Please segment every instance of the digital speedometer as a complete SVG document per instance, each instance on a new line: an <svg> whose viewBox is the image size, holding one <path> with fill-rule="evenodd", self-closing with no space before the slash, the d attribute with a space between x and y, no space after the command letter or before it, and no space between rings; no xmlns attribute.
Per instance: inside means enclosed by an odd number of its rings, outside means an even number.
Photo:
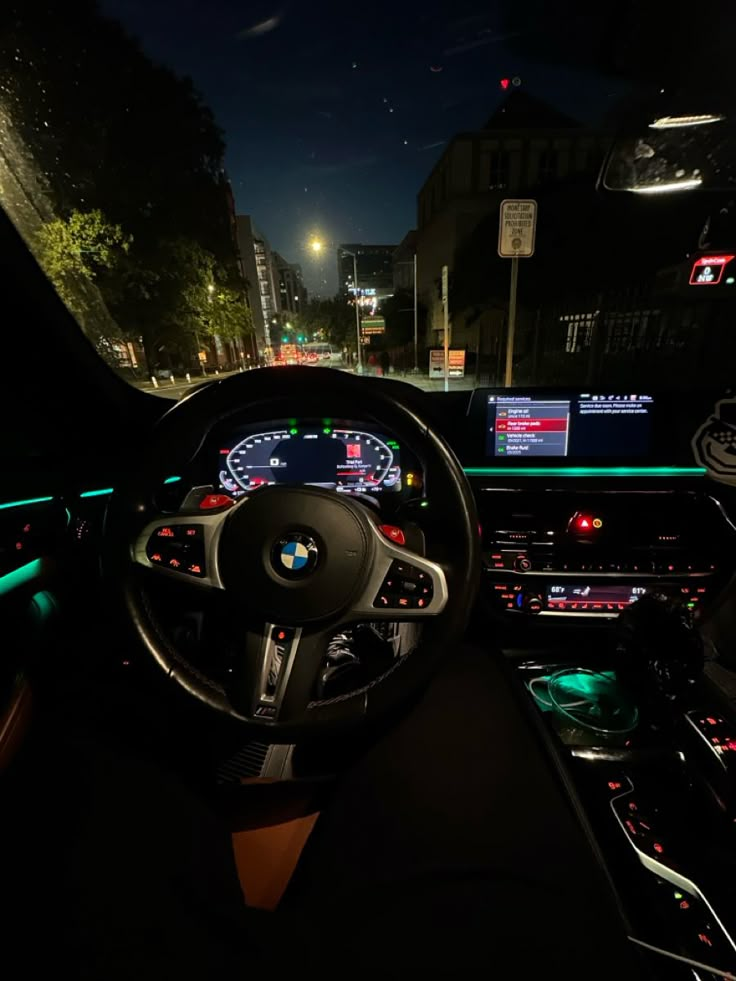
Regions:
<svg viewBox="0 0 736 981"><path fill-rule="evenodd" d="M316 427L293 427L250 433L231 446L220 451L225 458L225 469L220 471L220 485L230 493L243 493L263 485L285 483L314 484L349 493L370 493L401 489L398 445L391 439L358 429Z"/></svg>

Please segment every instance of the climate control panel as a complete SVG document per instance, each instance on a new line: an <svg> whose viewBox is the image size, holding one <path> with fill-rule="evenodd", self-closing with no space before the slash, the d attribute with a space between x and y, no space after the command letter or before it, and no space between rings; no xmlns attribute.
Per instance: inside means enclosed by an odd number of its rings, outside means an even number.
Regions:
<svg viewBox="0 0 736 981"><path fill-rule="evenodd" d="M485 596L497 612L507 614L519 614L561 617L616 617L650 590L679 599L692 611L697 611L708 595L709 585L665 582L656 579L644 580L613 581L609 579L584 581L574 580L535 579L527 583L510 580L486 582Z"/></svg>
<svg viewBox="0 0 736 981"><path fill-rule="evenodd" d="M605 619L618 616L649 590L677 598L696 615L728 575L736 534L717 500L705 493L611 492L584 493L553 490L542 492L495 490L479 496L483 550L483 592L495 612L515 617L532 616L562 618L571 623L577 618Z"/></svg>

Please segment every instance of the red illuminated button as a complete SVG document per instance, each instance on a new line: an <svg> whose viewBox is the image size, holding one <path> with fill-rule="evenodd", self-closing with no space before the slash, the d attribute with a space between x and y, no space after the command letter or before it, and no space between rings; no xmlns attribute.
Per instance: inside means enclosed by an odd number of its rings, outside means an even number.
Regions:
<svg viewBox="0 0 736 981"><path fill-rule="evenodd" d="M199 505L199 510L205 510L216 509L233 505L235 502L230 496L223 494L207 494L202 500Z"/></svg>
<svg viewBox="0 0 736 981"><path fill-rule="evenodd" d="M157 529L156 536L162 538L174 538L174 530L170 527L162 527Z"/></svg>
<svg viewBox="0 0 736 981"><path fill-rule="evenodd" d="M379 526L381 533L395 544L402 546L406 545L406 541L404 533L402 529L396 526L385 524Z"/></svg>
<svg viewBox="0 0 736 981"><path fill-rule="evenodd" d="M573 533L582 534L592 534L600 530L603 525L603 520L589 513L580 512L576 512L570 521L569 528Z"/></svg>

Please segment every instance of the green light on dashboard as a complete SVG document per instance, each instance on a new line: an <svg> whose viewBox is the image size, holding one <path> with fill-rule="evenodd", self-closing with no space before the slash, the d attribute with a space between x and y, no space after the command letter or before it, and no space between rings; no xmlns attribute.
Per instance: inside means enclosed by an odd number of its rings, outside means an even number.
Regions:
<svg viewBox="0 0 736 981"><path fill-rule="evenodd" d="M330 429L332 428L326 427L324 429L323 427L323 432L326 436L327 435L331 434L332 430Z"/></svg>
<svg viewBox="0 0 736 981"><path fill-rule="evenodd" d="M399 443L394 440L387 440L386 442L389 447L393 449L399 449Z"/></svg>
<svg viewBox="0 0 736 981"><path fill-rule="evenodd" d="M0 510L31 505L39 503L47 503L53 501L53 497L46 496L44 497L40 497L0 503Z"/></svg>
<svg viewBox="0 0 736 981"><path fill-rule="evenodd" d="M604 467L572 467L474 467L464 468L464 472L470 476L550 476L573 477L638 477L647 476L656 477L679 476L705 476L706 468L669 466L659 467Z"/></svg>
<svg viewBox="0 0 736 981"><path fill-rule="evenodd" d="M101 496L111 495L115 488L101 488L103 489L98 489L87 491L80 493L80 498L91 498Z"/></svg>
<svg viewBox="0 0 736 981"><path fill-rule="evenodd" d="M292 435L297 435L298 433L298 429L296 428L291 428L288 432Z"/></svg>

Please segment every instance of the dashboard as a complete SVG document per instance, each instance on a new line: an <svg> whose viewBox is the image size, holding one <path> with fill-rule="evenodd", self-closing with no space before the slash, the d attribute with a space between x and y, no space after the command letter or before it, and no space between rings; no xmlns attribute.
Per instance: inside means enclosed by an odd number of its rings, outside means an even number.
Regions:
<svg viewBox="0 0 736 981"><path fill-rule="evenodd" d="M471 481L479 513L482 548L482 596L487 614L517 630L527 622L554 631L564 625L604 626L652 589L676 597L696 614L716 597L731 570L736 531L703 471L694 465L688 439L710 407L699 407L691 395L602 390L489 388L445 398L434 422L455 449ZM184 509L220 507L268 485L309 484L368 500L392 522L400 525L404 504L425 496L426 482L419 459L392 434L365 420L308 416L260 420L234 416L212 429L179 483L169 489ZM428 410L441 403L428 397Z"/></svg>
<svg viewBox="0 0 736 981"><path fill-rule="evenodd" d="M734 569L736 495L723 485L708 480L693 459L689 437L710 414L719 393L618 392L606 390L480 388L471 393L422 394L412 389L431 425L448 439L470 480L480 517L482 568L481 595L486 613L515 632L522 626L554 632L564 626L604 627L651 589L678 597L695 613L714 602ZM220 421L206 436L193 458L167 480L155 497L162 513L224 507L266 485L309 484L357 497L381 513L388 524L441 521L442 514L432 507L431 485L417 455L394 434L363 418L333 418L308 415L255 420L244 412ZM79 488L70 529L80 546L95 537L99 516L85 514L92 507L102 507L116 480L113 474ZM8 508L1 575L35 554L30 539L41 526L22 509Z"/></svg>
<svg viewBox="0 0 736 981"><path fill-rule="evenodd" d="M290 422L235 428L220 439L217 451L216 485L221 492L237 497L262 486L286 483L315 485L349 494L376 494L401 492L402 486L401 456L398 441L384 434L374 432L357 423L337 424L308 422L303 425L294 420Z"/></svg>

